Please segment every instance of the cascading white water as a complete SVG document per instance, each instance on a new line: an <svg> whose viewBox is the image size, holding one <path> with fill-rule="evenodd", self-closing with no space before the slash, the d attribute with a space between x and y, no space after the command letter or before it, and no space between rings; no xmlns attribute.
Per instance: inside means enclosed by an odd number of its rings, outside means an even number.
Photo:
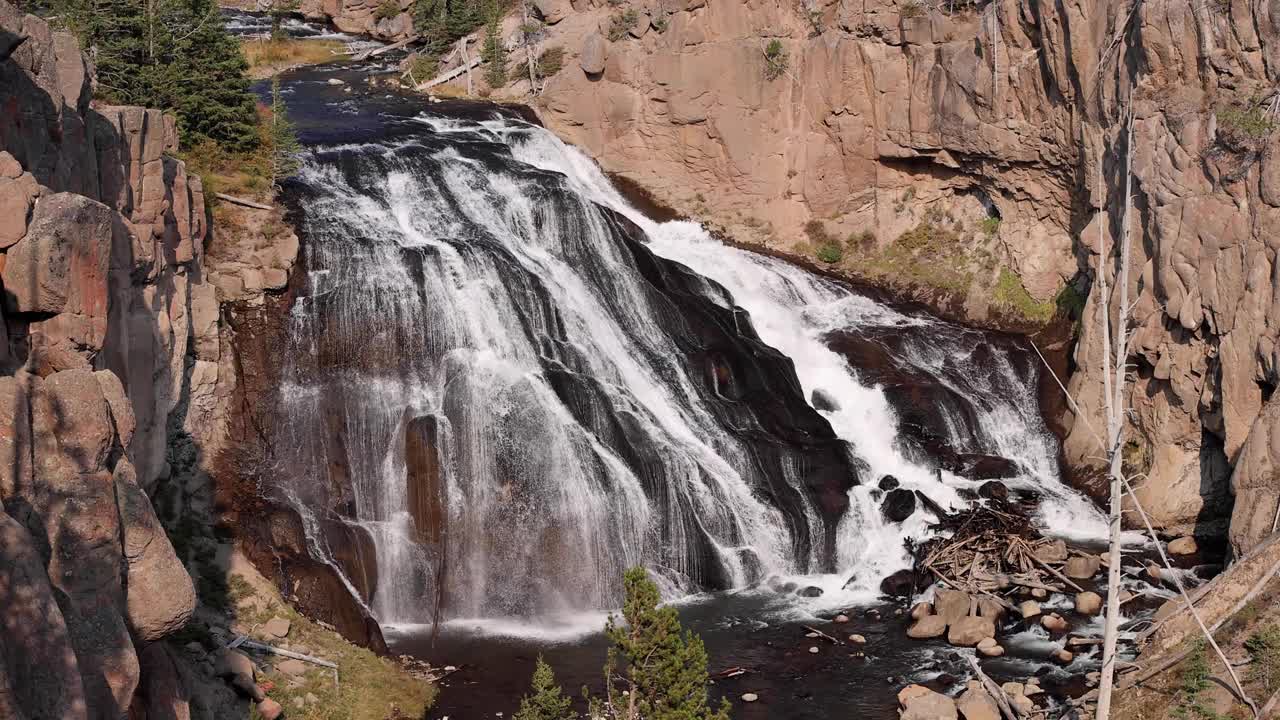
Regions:
<svg viewBox="0 0 1280 720"><path fill-rule="evenodd" d="M1046 495L1040 511L1049 531L1102 535L1102 517L1057 480L1056 445L1036 413L1034 371L989 348L999 371L967 372L962 353L984 337L926 317L905 315L786 263L721 245L691 222L653 223L629 206L592 162L542 129L509 118L478 122L424 117L421 134L393 142L316 148L302 174L302 228L307 240L307 289L294 307L281 413L291 419L281 453L293 471L282 489L317 526L335 517L366 532L376 552L378 578L369 603L379 620L387 624L430 621L439 596L446 618L555 617L614 608L622 569L643 562L662 580L668 598L710 587L742 588L771 576L800 576L827 591L817 602L839 605L871 598L882 577L909 564L903 540L925 536L929 519L922 511L900 524L883 520L874 480L889 474L948 508L964 503L958 490L976 484L937 469L904 450L891 399L824 341L829 332L929 328L950 339L933 347L914 334L897 358L932 376L977 409L978 427L956 428L954 450L999 454L1019 462L1025 474L1014 482ZM749 335L725 338L716 318L734 317L735 305L746 310L759 339L791 360L801 388L777 392L806 398L816 389L836 397L840 408L824 412L828 437L807 428L785 443L743 391L743 375L766 367L786 383L787 364ZM627 237L614 212L643 229L651 250L715 282L682 277L700 296L683 307L679 289L657 289ZM840 471L849 507L836 519L822 491ZM413 442L426 447L426 470L409 461ZM760 367L739 367L742 350Z"/></svg>

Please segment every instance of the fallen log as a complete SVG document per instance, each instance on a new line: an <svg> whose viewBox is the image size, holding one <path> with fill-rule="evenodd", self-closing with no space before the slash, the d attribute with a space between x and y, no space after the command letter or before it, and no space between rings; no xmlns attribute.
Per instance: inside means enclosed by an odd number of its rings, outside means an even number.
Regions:
<svg viewBox="0 0 1280 720"><path fill-rule="evenodd" d="M416 86L416 90L420 91L428 89L444 83L481 64L483 60L480 55L450 70L440 74L430 80Z"/></svg>
<svg viewBox="0 0 1280 720"><path fill-rule="evenodd" d="M220 192L216 192L215 197L219 199L239 205L256 209L267 210L271 210L275 208L271 205L259 203L254 201Z"/></svg>
<svg viewBox="0 0 1280 720"><path fill-rule="evenodd" d="M837 645L842 644L840 640L809 625L802 625L803 628L832 643Z"/></svg>
<svg viewBox="0 0 1280 720"><path fill-rule="evenodd" d="M358 53L353 56L353 60L359 61L363 61L390 51L403 48L419 40L421 36L415 35L392 44L375 48Z"/></svg>

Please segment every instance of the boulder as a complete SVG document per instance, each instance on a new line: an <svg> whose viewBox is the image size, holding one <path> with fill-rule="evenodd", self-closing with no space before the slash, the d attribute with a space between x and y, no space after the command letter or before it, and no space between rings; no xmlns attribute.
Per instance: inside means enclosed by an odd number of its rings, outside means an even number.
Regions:
<svg viewBox="0 0 1280 720"><path fill-rule="evenodd" d="M950 625L969 615L972 600L970 595L964 592L943 588L936 590L933 604L935 613L943 618L946 623Z"/></svg>
<svg viewBox="0 0 1280 720"><path fill-rule="evenodd" d="M537 15L548 25L555 25L564 19L574 11L570 0L534 0L533 7Z"/></svg>
<svg viewBox="0 0 1280 720"><path fill-rule="evenodd" d="M963 720L1001 720L999 708L994 699L984 690L980 688L969 688L956 701L956 706Z"/></svg>
<svg viewBox="0 0 1280 720"><path fill-rule="evenodd" d="M741 700L746 703L752 703L758 701L758 695L754 693L745 693L740 696Z"/></svg>
<svg viewBox="0 0 1280 720"><path fill-rule="evenodd" d="M978 615L992 620L997 622L1006 615L1007 610L1005 606L991 597L983 596L977 597L977 605Z"/></svg>
<svg viewBox="0 0 1280 720"><path fill-rule="evenodd" d="M840 403L827 391L820 388L815 388L811 394L811 405L817 410L825 412L836 412L840 411L841 407Z"/></svg>
<svg viewBox="0 0 1280 720"><path fill-rule="evenodd" d="M1005 649L993 638L985 638L978 643L976 647L979 653L988 657L998 657L1005 654Z"/></svg>
<svg viewBox="0 0 1280 720"><path fill-rule="evenodd" d="M891 475L884 475L879 481L878 486L881 490L890 491L899 487L900 483L897 478Z"/></svg>
<svg viewBox="0 0 1280 720"><path fill-rule="evenodd" d="M891 574L881 581L880 589L883 594L890 597L909 597L914 594L917 583L917 579L914 572L908 568Z"/></svg>
<svg viewBox="0 0 1280 720"><path fill-rule="evenodd" d="M583 71L588 75L597 75L603 72L608 55L608 43L598 32L592 32L585 40L580 54L579 63Z"/></svg>
<svg viewBox="0 0 1280 720"><path fill-rule="evenodd" d="M219 677L230 677L238 675L244 675L252 679L256 677L256 668L252 660L245 654L236 650L223 649L220 654L214 670Z"/></svg>
<svg viewBox="0 0 1280 720"><path fill-rule="evenodd" d="M1056 613L1042 616L1040 620L1041 625L1052 633L1056 634L1065 632L1069 629L1069 625L1066 620Z"/></svg>
<svg viewBox="0 0 1280 720"><path fill-rule="evenodd" d="M823 590L816 586L808 586L798 591L797 593L800 597L813 598L819 597L823 595Z"/></svg>
<svg viewBox="0 0 1280 720"><path fill-rule="evenodd" d="M848 641L853 644L858 645L866 644L867 641L864 635L858 634L853 634L848 637Z"/></svg>
<svg viewBox="0 0 1280 720"><path fill-rule="evenodd" d="M0 176L0 249L5 249L15 244L26 235L32 207L39 193L39 186L31 174L22 174L12 178ZM11 161L13 156L4 153Z"/></svg>
<svg viewBox="0 0 1280 720"><path fill-rule="evenodd" d="M1009 496L1009 491L1007 486L1000 482L993 480L983 483L978 490L979 497L1002 501L1006 501Z"/></svg>
<svg viewBox="0 0 1280 720"><path fill-rule="evenodd" d="M26 237L9 248L2 273L6 294L4 305L7 312L52 314L71 313L100 319L101 331L105 333L108 291L107 282L112 239L113 214L110 208L80 195L69 193L56 193L40 199L36 204Z"/></svg>
<svg viewBox="0 0 1280 720"><path fill-rule="evenodd" d="M1096 556L1090 555L1083 556L1077 555L1067 560L1066 564L1063 570L1063 574L1072 579L1090 579L1099 572L1101 565L1100 561Z"/></svg>
<svg viewBox="0 0 1280 720"><path fill-rule="evenodd" d="M917 501L915 493L907 489L895 488L887 493L881 507L882 514L888 522L903 522L915 512Z"/></svg>
<svg viewBox="0 0 1280 720"><path fill-rule="evenodd" d="M1062 664L1069 664L1074 660L1074 655L1071 651L1064 649L1060 649L1055 652L1053 656L1056 661Z"/></svg>
<svg viewBox="0 0 1280 720"><path fill-rule="evenodd" d="M256 704L256 709L263 720L277 720L283 716L283 710L279 703L269 698L266 698Z"/></svg>
<svg viewBox="0 0 1280 720"><path fill-rule="evenodd" d="M196 594L190 575L176 554L146 495L137 483L134 469L127 459L122 458L117 463L113 477L123 530L123 546L127 572L126 617L134 637L146 642L151 642L183 629L196 607Z"/></svg>
<svg viewBox="0 0 1280 720"><path fill-rule="evenodd" d="M947 623L943 618L937 615L929 615L918 620L908 628L907 633L908 636L915 639L925 639L939 637L943 635L947 629Z"/></svg>
<svg viewBox="0 0 1280 720"><path fill-rule="evenodd" d="M1168 545L1168 552L1173 555L1183 556L1195 554L1198 550L1197 542L1193 536L1184 536L1171 541Z"/></svg>
<svg viewBox="0 0 1280 720"><path fill-rule="evenodd" d="M914 605L909 615L914 619L918 620L923 617L934 614L933 606L929 603L925 602L921 602Z"/></svg>
<svg viewBox="0 0 1280 720"><path fill-rule="evenodd" d="M976 646L979 642L986 638L994 638L996 630L994 621L989 618L974 616L969 616L960 619L950 625L947 637L949 643L953 645L968 647Z"/></svg>
<svg viewBox="0 0 1280 720"><path fill-rule="evenodd" d="M1075 599L1075 608L1077 612L1087 615L1096 615L1100 614L1103 603L1103 598L1097 593L1088 591L1076 594Z"/></svg>
<svg viewBox="0 0 1280 720"><path fill-rule="evenodd" d="M1025 600L1019 606L1019 611L1023 619L1028 619L1037 616L1041 614L1041 608L1038 602L1031 600Z"/></svg>
<svg viewBox="0 0 1280 720"><path fill-rule="evenodd" d="M263 626L263 632L272 637L277 638L284 638L289 634L291 626L290 621L286 618L275 616Z"/></svg>
<svg viewBox="0 0 1280 720"><path fill-rule="evenodd" d="M957 720L958 716L956 704L951 698L919 685L910 685L898 693L898 700L901 707L900 720Z"/></svg>
<svg viewBox="0 0 1280 720"><path fill-rule="evenodd" d="M952 458L948 459L944 464L944 468L956 475L972 480L991 480L1015 477L1022 471L1016 462L999 456L979 454L957 454Z"/></svg>
<svg viewBox="0 0 1280 720"><path fill-rule="evenodd" d="M849 616L842 614L838 614L833 620L834 623L840 624L849 623Z"/></svg>
<svg viewBox="0 0 1280 720"><path fill-rule="evenodd" d="M1065 541L1059 539L1049 544L1038 547L1034 553L1036 558L1043 562L1050 563L1062 562L1068 559L1068 550Z"/></svg>

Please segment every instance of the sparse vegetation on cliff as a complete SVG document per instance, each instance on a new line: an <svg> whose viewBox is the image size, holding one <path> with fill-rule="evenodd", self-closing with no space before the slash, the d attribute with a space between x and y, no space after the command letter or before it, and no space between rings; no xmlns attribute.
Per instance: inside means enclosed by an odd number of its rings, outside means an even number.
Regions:
<svg viewBox="0 0 1280 720"><path fill-rule="evenodd" d="M1054 301L1037 302L1025 288L1019 276L1007 267L1001 267L993 295L994 304L1000 309L1024 319L1040 322L1047 322L1052 319L1056 311L1056 305Z"/></svg>
<svg viewBox="0 0 1280 720"><path fill-rule="evenodd" d="M392 19L399 15L401 11L398 3L393 0L384 0L378 6L374 13L374 18L379 21Z"/></svg>
<svg viewBox="0 0 1280 720"><path fill-rule="evenodd" d="M635 9L627 8L627 9L612 16L607 35L610 41L616 42L624 39L629 31L636 27L639 21L639 14Z"/></svg>
<svg viewBox="0 0 1280 720"><path fill-rule="evenodd" d="M1247 102L1229 104L1218 108L1215 114L1218 124L1218 139L1229 149L1240 151L1256 151L1277 127L1275 122L1260 102L1251 100Z"/></svg>
<svg viewBox="0 0 1280 720"><path fill-rule="evenodd" d="M539 79L545 79L553 76L561 70L563 66L564 50L562 46L553 46L545 49L538 57L535 67L535 76Z"/></svg>
<svg viewBox="0 0 1280 720"><path fill-rule="evenodd" d="M899 14L902 19L910 19L924 16L926 11L924 5L917 0L907 0L899 7Z"/></svg>
<svg viewBox="0 0 1280 720"><path fill-rule="evenodd" d="M765 79L772 81L786 73L789 65L789 55L779 39L773 39L766 46L764 50L765 66Z"/></svg>

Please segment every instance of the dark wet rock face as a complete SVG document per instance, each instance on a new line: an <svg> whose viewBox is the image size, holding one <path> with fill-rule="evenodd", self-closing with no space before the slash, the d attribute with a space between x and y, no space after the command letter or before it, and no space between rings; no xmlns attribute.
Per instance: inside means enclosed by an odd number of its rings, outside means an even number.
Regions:
<svg viewBox="0 0 1280 720"><path fill-rule="evenodd" d="M893 598L908 598L915 594L919 581L914 571L909 569L905 569L896 572L883 579L880 586L881 592L886 596Z"/></svg>
<svg viewBox="0 0 1280 720"><path fill-rule="evenodd" d="M841 404L836 400L832 394L820 388L817 388L811 392L811 404L817 410L825 412L837 412L841 410Z"/></svg>
<svg viewBox="0 0 1280 720"><path fill-rule="evenodd" d="M900 483L893 475L886 475L880 479L878 486L880 490L889 491L899 487Z"/></svg>
<svg viewBox="0 0 1280 720"><path fill-rule="evenodd" d="M903 522L915 512L917 505L916 494L910 490L899 488L888 491L880 508L885 519L891 522Z"/></svg>

